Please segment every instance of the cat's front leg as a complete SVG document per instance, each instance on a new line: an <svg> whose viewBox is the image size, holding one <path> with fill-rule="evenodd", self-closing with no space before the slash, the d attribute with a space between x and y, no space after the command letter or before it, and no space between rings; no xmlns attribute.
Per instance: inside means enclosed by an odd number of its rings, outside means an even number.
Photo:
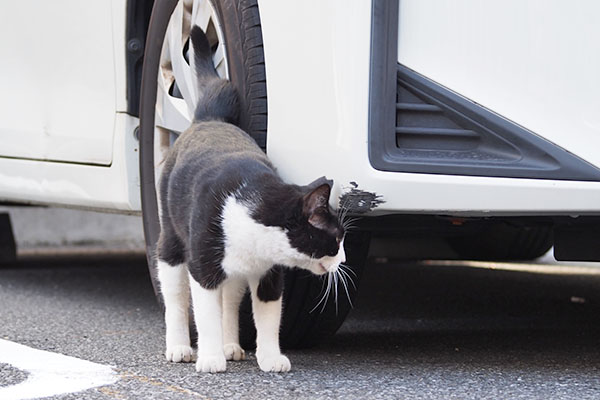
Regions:
<svg viewBox="0 0 600 400"><path fill-rule="evenodd" d="M233 360L237 361L246 359L245 352L239 344L239 306L247 287L247 283L246 279L230 278L223 283L223 339L225 356L227 360Z"/></svg>
<svg viewBox="0 0 600 400"><path fill-rule="evenodd" d="M165 356L168 361L175 362L191 362L193 357L193 351L190 343L188 311L189 309L189 288L187 267L183 264L173 266L159 259L157 262L158 276L160 284L160 290L162 294L165 307L166 341L166 345Z"/></svg>
<svg viewBox="0 0 600 400"><path fill-rule="evenodd" d="M198 335L198 343L196 369L199 372L222 372L226 370L226 359L223 351L222 328L222 292L221 288L213 289L205 289L190 275L190 283L194 312L194 317Z"/></svg>
<svg viewBox="0 0 600 400"><path fill-rule="evenodd" d="M254 319L257 331L257 348L256 353L257 359L260 369L266 372L288 372L291 368L291 364L289 360L285 355L281 354L279 343L279 334L282 305L282 290L278 289L279 293L276 299L273 290L269 290L267 294L262 289L268 285L264 284L265 277L262 280L250 281L250 285L252 297L252 306Z"/></svg>

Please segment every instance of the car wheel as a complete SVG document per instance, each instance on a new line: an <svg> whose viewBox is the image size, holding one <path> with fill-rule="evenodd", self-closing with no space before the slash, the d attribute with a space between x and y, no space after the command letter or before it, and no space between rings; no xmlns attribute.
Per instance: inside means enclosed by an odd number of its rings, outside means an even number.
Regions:
<svg viewBox="0 0 600 400"><path fill-rule="evenodd" d="M192 25L199 25L206 33L214 53L213 60L220 76L229 79L239 91L241 106L240 127L250 134L264 150L266 145L267 102L262 37L257 0L168 0L154 3L145 47L140 107L140 164L142 211L149 271L157 298L161 301L158 290L155 251L160 229L157 204L156 187L161 170L162 162L178 135L190 125L197 96L192 72L188 61L189 35ZM311 313L310 299L317 299L322 286L321 280L295 270L286 274L281 342L289 347L308 344L335 332L350 309L341 296L342 288L338 291L340 301L336 307L331 300L320 314L318 308ZM241 306L241 341L248 347L253 346L255 335L248 298ZM350 251L348 259L356 259L356 265L363 264L365 243L361 242L362 247L356 246ZM349 287L348 292L351 299L355 294L355 288ZM354 273L360 277L360 267Z"/></svg>

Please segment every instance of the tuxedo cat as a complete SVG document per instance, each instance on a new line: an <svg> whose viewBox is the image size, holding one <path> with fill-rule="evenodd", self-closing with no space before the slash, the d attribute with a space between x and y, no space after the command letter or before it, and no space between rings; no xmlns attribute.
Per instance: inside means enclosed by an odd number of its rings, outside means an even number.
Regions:
<svg viewBox="0 0 600 400"><path fill-rule="evenodd" d="M278 337L281 317L283 282L283 267L299 267L320 275L326 274L335 275L345 259L343 244L344 228L328 205L332 182L321 178L307 186L287 185L278 176L269 160L249 135L236 126L239 112L237 92L229 82L219 78L213 66L210 46L201 28L193 27L191 34L195 70L200 94L192 125L176 140L165 161L159 185L159 205L161 231L157 247L158 276L166 310L166 358L173 362L191 362L193 356L188 327L188 315L190 292L198 335L196 370L203 372L220 372L226 370L226 360L240 360L245 358L244 350L239 346L238 307L248 285L251 293L253 315L257 331L257 360L261 371L288 372L291 366L287 357L281 354Z"/></svg>

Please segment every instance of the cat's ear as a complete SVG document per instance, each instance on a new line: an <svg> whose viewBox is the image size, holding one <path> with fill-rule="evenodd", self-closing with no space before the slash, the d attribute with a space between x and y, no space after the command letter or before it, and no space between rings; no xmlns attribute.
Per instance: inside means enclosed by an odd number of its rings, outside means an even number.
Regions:
<svg viewBox="0 0 600 400"><path fill-rule="evenodd" d="M322 209L327 210L331 190L331 186L327 183L325 183L313 189L303 197L303 213L309 216L315 213L317 210Z"/></svg>
<svg viewBox="0 0 600 400"><path fill-rule="evenodd" d="M305 185L306 190L311 190L315 189L320 186L325 184L329 185L330 189L333 185L333 180L329 180L324 176L321 177L315 180L306 186Z"/></svg>
<svg viewBox="0 0 600 400"><path fill-rule="evenodd" d="M326 225L326 221L325 214L327 213L331 187L328 182L317 187L304 196L303 201L303 211L304 215L308 216L308 220L310 224L319 229L324 229Z"/></svg>

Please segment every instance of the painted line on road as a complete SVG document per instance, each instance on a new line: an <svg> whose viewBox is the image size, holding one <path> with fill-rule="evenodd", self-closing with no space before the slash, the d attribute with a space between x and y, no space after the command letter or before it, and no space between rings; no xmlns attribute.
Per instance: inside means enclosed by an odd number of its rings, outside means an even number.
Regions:
<svg viewBox="0 0 600 400"><path fill-rule="evenodd" d="M78 392L93 388L112 384L118 381L119 377L111 367L64 355L36 349L9 341L0 339L0 363L5 363L29 373L26 380L14 385L0 388L0 400L18 400L33 399Z"/></svg>

